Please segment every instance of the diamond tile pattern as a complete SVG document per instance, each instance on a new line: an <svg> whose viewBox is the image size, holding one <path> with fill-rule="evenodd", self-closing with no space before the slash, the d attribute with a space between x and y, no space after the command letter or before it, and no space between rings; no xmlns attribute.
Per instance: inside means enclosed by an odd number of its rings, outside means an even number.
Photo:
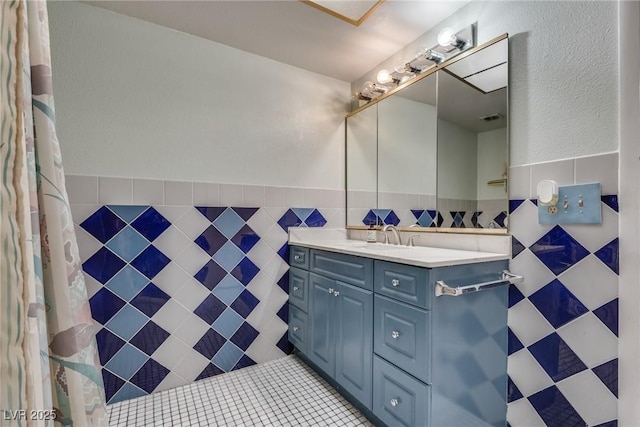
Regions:
<svg viewBox="0 0 640 427"><path fill-rule="evenodd" d="M255 309L274 292L288 289L288 273L272 277L259 271L267 265L247 256L258 244L265 259L279 258L287 262L286 232L267 236L269 230L287 230L289 226L322 227L327 221L317 208L293 208L279 211L276 218L269 209L248 207L214 207L202 206L186 208L178 215L162 206L109 205L99 207L79 225L95 239L96 251L86 259L83 265L84 271L102 285L89 300L93 316L102 327L96 336L108 404L155 392L164 381L190 383L197 380L266 361L281 350L290 347L286 335L267 333L267 327L283 308L278 307L257 326L246 321ZM203 286L197 297L185 298L184 292L190 292L185 279L191 276ZM198 360L204 356L211 362L203 368L179 369L183 360ZM258 289L256 280L260 280L260 288L271 285L264 282L266 276L272 281L271 290L260 290L260 299L250 289ZM183 325L203 324L195 333L185 334ZM202 227L194 232L193 222L201 217ZM246 355L253 345L259 345L260 351ZM184 254L189 254L190 263L184 263ZM170 265L171 274L160 274ZM183 305L182 301L188 301L192 310ZM275 248L285 248L280 256ZM155 276L162 288L153 283ZM255 230L262 230L263 236Z"/></svg>
<svg viewBox="0 0 640 427"><path fill-rule="evenodd" d="M562 225L542 226L537 223L536 211L522 208L529 206L526 200L510 200L510 208L513 234L512 241L513 272L523 274L515 268L547 268L545 284L532 293L527 291L527 274L522 285L512 286L509 295L509 323L515 325L524 324L528 321L545 322L530 327L547 332L527 347L522 342L528 343L524 330L510 328L508 345L509 353L509 405L518 405L515 411L521 415L526 406L531 414L537 413L540 419L531 417L528 421L530 425L539 425L541 418L547 426L616 425L615 412L602 412L593 408L617 408L617 357L595 366L586 364L606 353L608 359L617 352L603 348L602 335L597 344L601 353L595 354L596 347L587 340L598 334L611 334L611 338L604 341L615 344L618 331L618 300L615 292L597 292L595 287L611 285L594 280L594 274L600 271L611 271L617 275L619 271L619 239L607 234L610 224L587 226L589 230L576 237L566 230L577 230L575 224L565 229ZM528 352L554 383L540 390L539 374L512 371ZM618 199L616 195L602 196L602 208L618 213ZM589 316L589 306L593 311L593 323L585 322L581 324L598 326L597 332L574 326ZM601 383L607 388L584 388L576 385ZM518 309L524 299L532 308L532 312ZM604 221L618 221L614 215L604 216ZM536 309L540 316L530 316ZM527 265L534 260L538 267ZM602 418L594 420L594 413ZM535 204L536 199L527 200ZM602 328L598 320L607 328Z"/></svg>

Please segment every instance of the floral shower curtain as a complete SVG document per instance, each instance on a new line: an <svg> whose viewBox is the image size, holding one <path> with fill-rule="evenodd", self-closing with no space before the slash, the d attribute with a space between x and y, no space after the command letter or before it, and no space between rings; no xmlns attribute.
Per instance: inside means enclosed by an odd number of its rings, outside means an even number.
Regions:
<svg viewBox="0 0 640 427"><path fill-rule="evenodd" d="M60 425L81 427L107 425L103 380L101 376L91 315L65 185L59 145L56 137L50 61L48 19L45 0L1 0L0 5L0 426Z"/></svg>

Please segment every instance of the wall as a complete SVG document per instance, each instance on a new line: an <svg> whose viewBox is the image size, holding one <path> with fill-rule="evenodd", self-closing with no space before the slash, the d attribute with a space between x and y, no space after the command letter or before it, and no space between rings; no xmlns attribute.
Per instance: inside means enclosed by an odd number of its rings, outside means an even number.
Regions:
<svg viewBox="0 0 640 427"><path fill-rule="evenodd" d="M352 84L352 91L359 90L365 80L375 80L376 72L383 68L392 69L407 58L412 58L420 48L437 44L437 35L442 28L449 27L456 29L462 28L474 22L478 22L478 42L483 43L503 33L509 33L509 93L510 99L509 112L511 149L510 158L511 165L521 165L613 151L618 150L618 70L615 58L617 50L617 1L584 2L578 1L545 2L527 1L486 1L470 3L426 33ZM607 55L594 55L594 52L607 52ZM590 36L584 36L586 30Z"/></svg>
<svg viewBox="0 0 640 427"><path fill-rule="evenodd" d="M67 176L68 190L96 328L107 398L110 403L193 382L199 379L284 356L291 348L287 339L288 257L287 230L290 225L344 227L344 119L349 87L345 83L148 23L75 2L53 2L49 4L57 125Z"/></svg>
<svg viewBox="0 0 640 427"><path fill-rule="evenodd" d="M57 127L67 172L73 174L143 178L190 180L205 182L307 187L337 189L344 188L344 116L349 95L347 83L316 74L189 35L76 2L49 2L53 75L57 112ZM186 147L198 156L184 156Z"/></svg>

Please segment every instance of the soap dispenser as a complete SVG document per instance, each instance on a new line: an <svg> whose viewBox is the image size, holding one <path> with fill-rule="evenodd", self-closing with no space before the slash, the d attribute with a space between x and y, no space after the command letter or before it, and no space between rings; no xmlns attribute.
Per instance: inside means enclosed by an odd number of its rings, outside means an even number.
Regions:
<svg viewBox="0 0 640 427"><path fill-rule="evenodd" d="M375 228L374 227L373 221L369 221L369 228L367 231L367 237L366 239L367 243L376 243L377 241L377 232Z"/></svg>

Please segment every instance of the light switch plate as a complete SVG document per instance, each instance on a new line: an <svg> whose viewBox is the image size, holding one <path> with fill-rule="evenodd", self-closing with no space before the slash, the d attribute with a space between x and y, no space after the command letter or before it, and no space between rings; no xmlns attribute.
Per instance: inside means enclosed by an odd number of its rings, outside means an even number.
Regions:
<svg viewBox="0 0 640 427"><path fill-rule="evenodd" d="M558 203L554 206L546 206L538 205L538 216L540 224L598 224L602 223L601 193L601 187L600 183L594 183L590 184L585 184L566 186L560 186L558 189Z"/></svg>

